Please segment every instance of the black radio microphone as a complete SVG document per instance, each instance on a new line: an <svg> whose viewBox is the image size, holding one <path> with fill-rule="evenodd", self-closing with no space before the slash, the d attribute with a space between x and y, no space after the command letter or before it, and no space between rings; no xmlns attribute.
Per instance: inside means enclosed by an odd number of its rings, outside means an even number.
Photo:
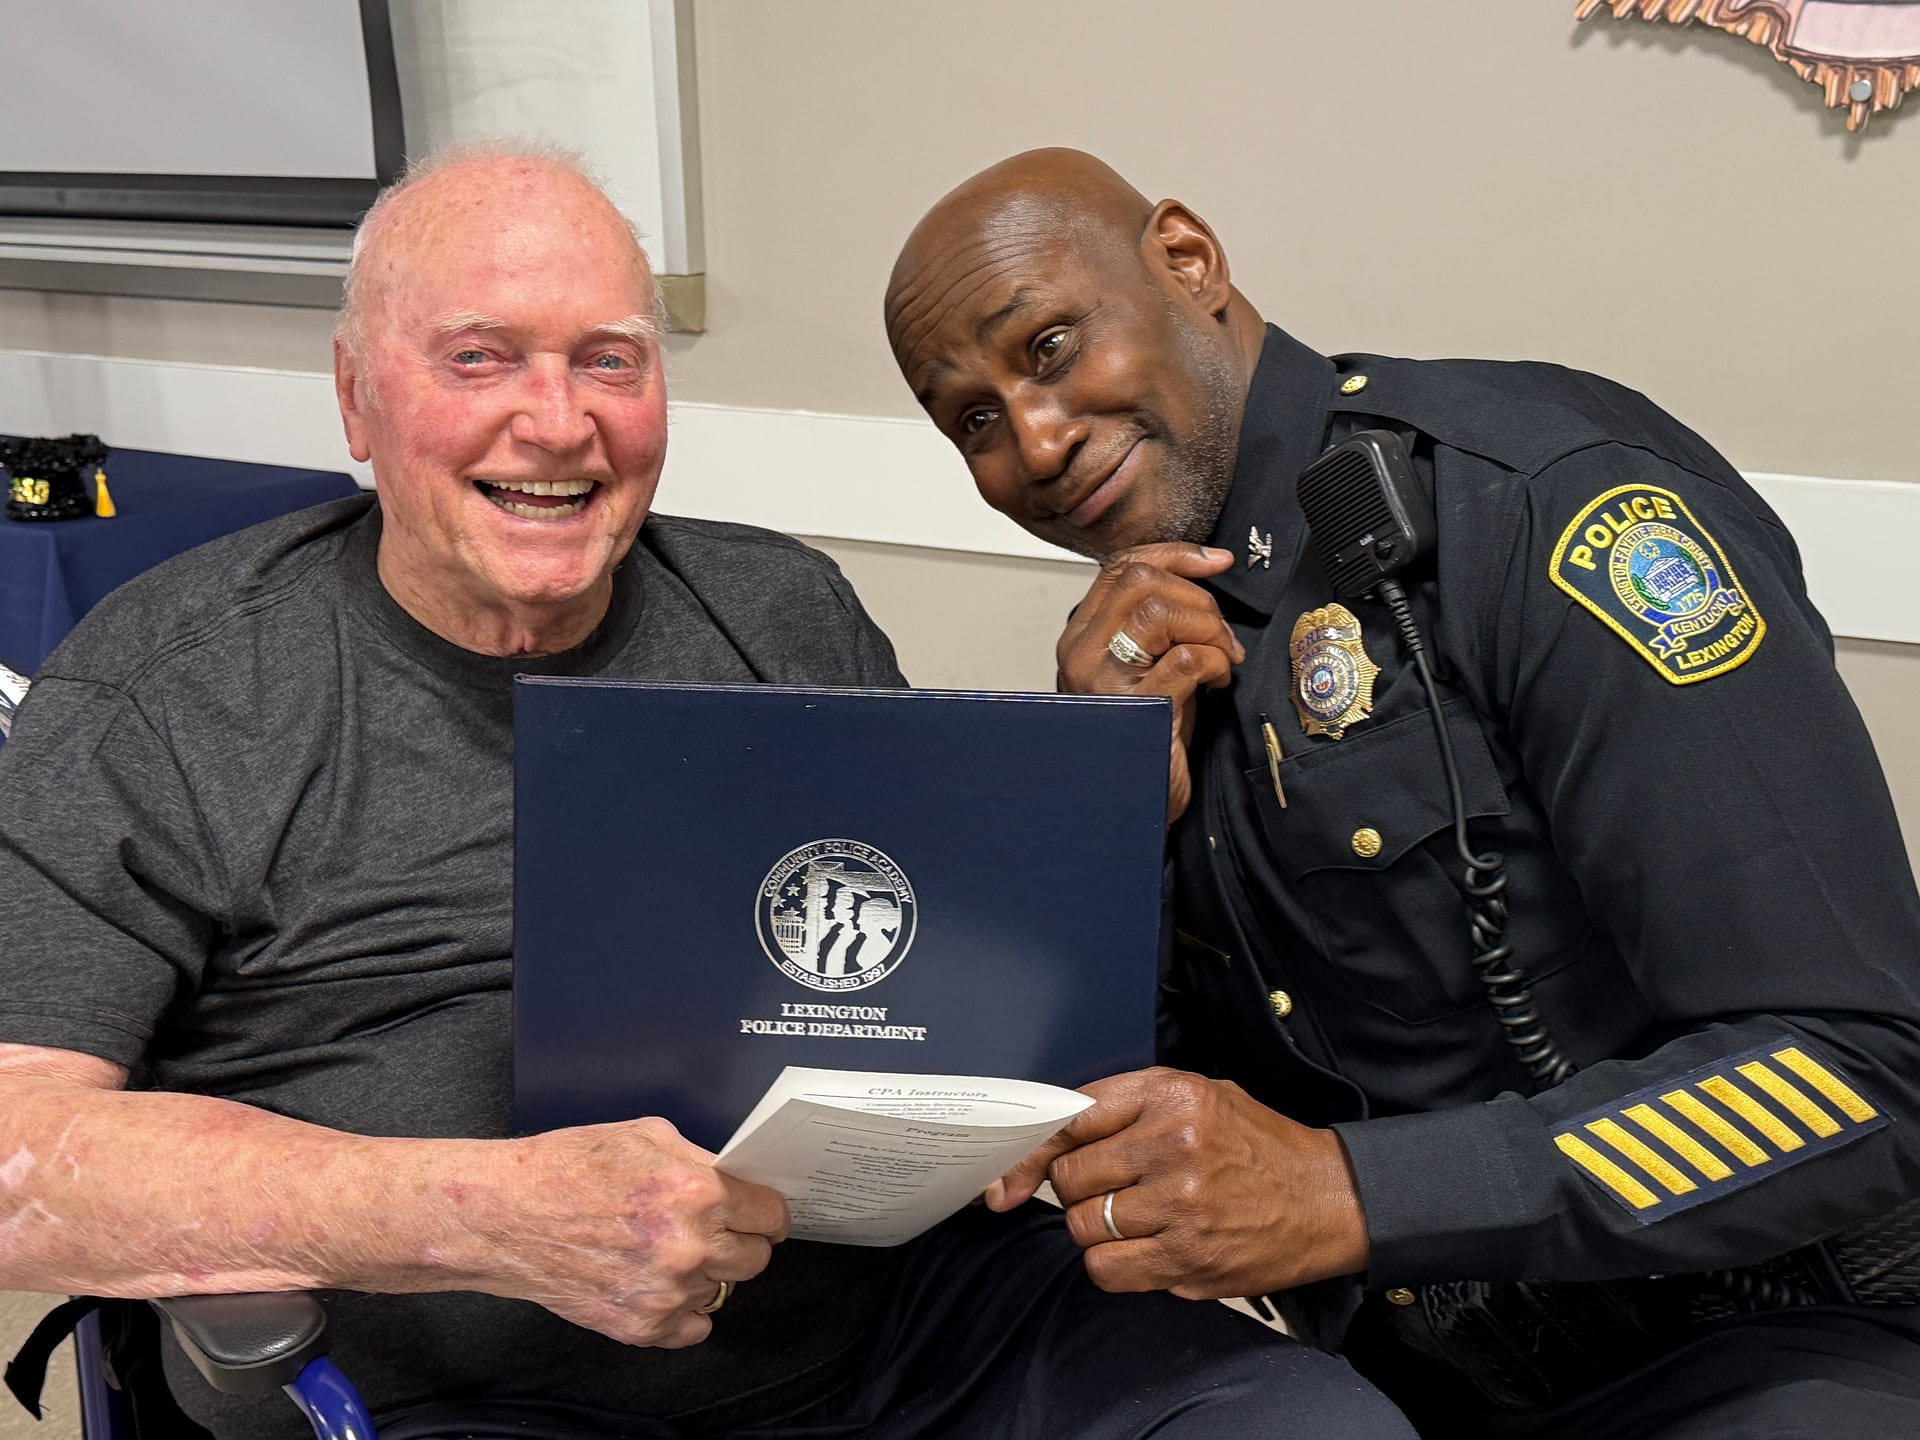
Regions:
<svg viewBox="0 0 1920 1440"><path fill-rule="evenodd" d="M1297 494L1313 543L1337 595L1344 599L1367 594L1433 549L1436 526L1432 507L1417 485L1403 441L1392 430L1363 430L1325 452L1298 479Z"/></svg>
<svg viewBox="0 0 1920 1440"><path fill-rule="evenodd" d="M1533 1002L1529 981L1506 937L1506 880L1499 852L1477 853L1469 843L1462 785L1437 689L1409 599L1396 576L1434 549L1437 531L1434 509L1416 480L1404 441L1391 429L1362 430L1326 451L1298 478L1297 493L1315 551L1337 596L1344 599L1376 595L1390 608L1425 690L1452 805L1455 848L1463 867L1473 965L1516 1058L1539 1087L1557 1085L1575 1070Z"/></svg>

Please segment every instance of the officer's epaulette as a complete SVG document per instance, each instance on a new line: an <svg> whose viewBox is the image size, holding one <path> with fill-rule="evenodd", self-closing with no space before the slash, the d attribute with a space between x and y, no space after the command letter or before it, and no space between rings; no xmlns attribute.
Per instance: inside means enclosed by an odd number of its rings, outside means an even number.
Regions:
<svg viewBox="0 0 1920 1440"><path fill-rule="evenodd" d="M1458 360L1435 362L1356 354L1331 357L1337 371L1333 411L1379 417L1405 424L1455 449L1471 453L1522 474L1535 474L1566 454L1613 439L1599 420L1583 411L1580 404L1591 387L1610 384L1591 376L1544 363Z"/></svg>

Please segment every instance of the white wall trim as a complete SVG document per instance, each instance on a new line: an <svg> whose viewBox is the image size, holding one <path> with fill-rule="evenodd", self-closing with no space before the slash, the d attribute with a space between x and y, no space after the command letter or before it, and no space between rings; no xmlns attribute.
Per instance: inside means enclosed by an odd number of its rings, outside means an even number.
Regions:
<svg viewBox="0 0 1920 1440"><path fill-rule="evenodd" d="M1835 634L1847 638L1920 643L1920 574L1888 552L1876 563L1867 542L1877 536L1897 542L1899 536L1920 533L1920 483L1880 480L1836 479L1747 470L1743 475L1777 513L1797 542L1810 595Z"/></svg>
<svg viewBox="0 0 1920 1440"><path fill-rule="evenodd" d="M952 447L925 421L685 403L671 409L672 440L658 505L673 513L761 524L787 533L1062 561L1068 559L980 504ZM0 349L0 431L41 435L91 429L119 446L347 471L367 485L371 475L347 456L329 375ZM1811 593L1836 635L1920 644L1920 577L1901 564L1860 562L1865 537L1920 533L1920 483L1749 472L1748 478L1785 521L1799 543Z"/></svg>

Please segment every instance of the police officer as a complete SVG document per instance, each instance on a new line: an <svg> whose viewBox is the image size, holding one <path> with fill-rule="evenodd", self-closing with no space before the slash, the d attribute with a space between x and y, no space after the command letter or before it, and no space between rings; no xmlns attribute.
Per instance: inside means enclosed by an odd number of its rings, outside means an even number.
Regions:
<svg viewBox="0 0 1920 1440"><path fill-rule="evenodd" d="M1010 1207L1050 1177L1098 1284L1199 1298L1283 1292L1295 1329L1346 1348L1430 1435L1602 1436L1920 1434L1920 1204L1920 906L1885 785L1780 521L1709 445L1631 390L1550 365L1321 356L1263 320L1233 286L1219 241L1185 205L1149 202L1092 156L1046 149L1003 161L942 198L908 238L886 293L886 329L902 373L992 505L1035 534L1104 563L1057 648L1062 690L1172 697L1169 853L1174 885L1160 1068L1092 1085L1097 1102L988 1197ZM1296 479L1328 448L1364 431L1407 461L1411 487L1436 514L1429 550L1404 574L1407 627L1378 596L1336 595L1296 496Z"/></svg>

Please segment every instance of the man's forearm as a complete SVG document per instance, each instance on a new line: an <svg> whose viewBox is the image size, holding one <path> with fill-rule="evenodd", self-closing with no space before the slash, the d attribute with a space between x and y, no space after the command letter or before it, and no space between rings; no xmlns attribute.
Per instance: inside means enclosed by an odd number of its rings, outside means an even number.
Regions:
<svg viewBox="0 0 1920 1440"><path fill-rule="evenodd" d="M0 1085L0 1288L132 1297L321 1287L404 1292L478 1287L491 1183L512 1142L396 1140L347 1135L229 1101L187 1095L122 1092L52 1078L10 1078Z"/></svg>
<svg viewBox="0 0 1920 1440"><path fill-rule="evenodd" d="M0 1288L143 1296L325 1287L392 1293L468 1290L532 1302L628 1345L698 1344L711 1330L706 1310L722 1283L759 1274L786 1228L786 1206L776 1192L718 1174L710 1156L657 1117L564 1129L512 1141L371 1138L341 1133L224 1100L166 1093L127 1093L122 1068L86 1054L0 1044Z"/></svg>

